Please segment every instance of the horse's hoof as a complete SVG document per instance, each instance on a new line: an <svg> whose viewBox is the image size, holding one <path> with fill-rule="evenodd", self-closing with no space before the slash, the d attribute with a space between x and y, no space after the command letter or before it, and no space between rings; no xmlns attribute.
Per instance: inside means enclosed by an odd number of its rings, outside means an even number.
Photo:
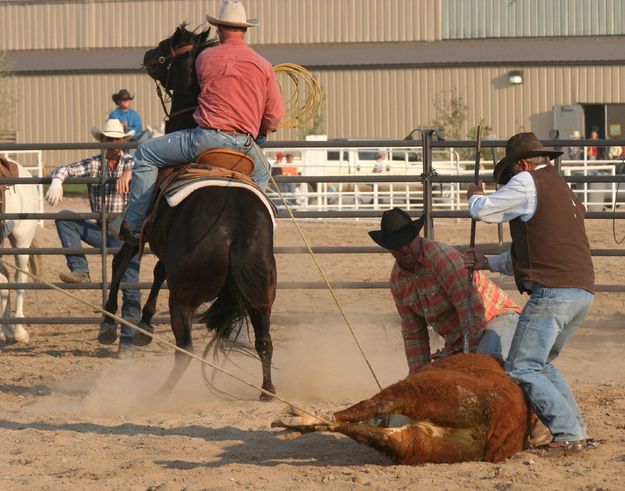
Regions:
<svg viewBox="0 0 625 491"><path fill-rule="evenodd" d="M132 339L133 344L140 347L149 345L152 341L152 337L145 334L141 332L136 332ZM154 327L146 323L140 322L137 326L150 333L154 333Z"/></svg>
<svg viewBox="0 0 625 491"><path fill-rule="evenodd" d="M23 327L19 325L15 327L14 336L14 342L24 344L28 344L30 339L30 335L29 334Z"/></svg>
<svg viewBox="0 0 625 491"><path fill-rule="evenodd" d="M273 401L274 397L264 392L262 392L259 397L259 400L265 402ZM269 388L264 389L273 394L275 394L275 389L273 386Z"/></svg>
<svg viewBox="0 0 625 491"><path fill-rule="evenodd" d="M97 341L101 344L110 345L115 343L117 339L117 327L115 323L102 322L100 325Z"/></svg>
<svg viewBox="0 0 625 491"><path fill-rule="evenodd" d="M8 344L12 344L16 343L16 341L13 328L11 327L5 327L4 329L3 327L2 337L5 343Z"/></svg>

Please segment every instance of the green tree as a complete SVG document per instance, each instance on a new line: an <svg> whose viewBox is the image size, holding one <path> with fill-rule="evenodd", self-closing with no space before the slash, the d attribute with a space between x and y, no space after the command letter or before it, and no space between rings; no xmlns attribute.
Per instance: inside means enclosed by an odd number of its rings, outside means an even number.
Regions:
<svg viewBox="0 0 625 491"><path fill-rule="evenodd" d="M15 95L14 84L14 77L10 70L6 60L6 54L0 51L0 132L15 132L15 123L14 118L16 110L17 99Z"/></svg>
<svg viewBox="0 0 625 491"><path fill-rule="evenodd" d="M300 126L297 127L297 132L299 140L305 140L306 136L311 135L321 135L326 134L325 109L325 97L322 96L322 100L318 101L319 107L317 112L313 118L309 121Z"/></svg>
<svg viewBox="0 0 625 491"><path fill-rule="evenodd" d="M434 101L434 105L436 112L436 118L432 121L432 125L436 127L444 130L445 138L449 140L459 140L463 138L463 129L467 119L468 106L465 102L463 98L453 91L448 92L441 92L436 95Z"/></svg>

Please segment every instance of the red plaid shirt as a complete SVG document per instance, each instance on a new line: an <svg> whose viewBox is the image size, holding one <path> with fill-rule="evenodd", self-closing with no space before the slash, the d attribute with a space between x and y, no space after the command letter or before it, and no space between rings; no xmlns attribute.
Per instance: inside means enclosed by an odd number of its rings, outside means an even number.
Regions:
<svg viewBox="0 0 625 491"><path fill-rule="evenodd" d="M487 323L495 317L507 311L517 311L521 310L508 295L486 277L478 272L474 273L474 285L472 294L470 316L467 306L468 271L464 268L461 254L456 248L425 238L420 239L421 249L414 272L405 270L395 263L390 280L391 291L401 318L401 327L410 374L430 362L431 354L428 330L428 325L446 341L441 355L446 356L463 351L463 329L468 333L470 351L474 351L479 343Z"/></svg>

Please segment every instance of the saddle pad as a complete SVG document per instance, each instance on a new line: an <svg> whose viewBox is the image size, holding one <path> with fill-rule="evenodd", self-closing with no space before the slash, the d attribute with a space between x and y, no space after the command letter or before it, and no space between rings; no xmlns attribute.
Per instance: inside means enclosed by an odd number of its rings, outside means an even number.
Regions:
<svg viewBox="0 0 625 491"><path fill-rule="evenodd" d="M229 187L233 187L246 189L258 196L267 209L271 217L274 230L277 225L275 218L276 208L266 195L259 189L255 186L243 182L219 179L198 179L200 180L182 181L178 181L174 187L165 192L165 197L169 206L174 207L181 203L185 199L193 192L200 188L212 186Z"/></svg>

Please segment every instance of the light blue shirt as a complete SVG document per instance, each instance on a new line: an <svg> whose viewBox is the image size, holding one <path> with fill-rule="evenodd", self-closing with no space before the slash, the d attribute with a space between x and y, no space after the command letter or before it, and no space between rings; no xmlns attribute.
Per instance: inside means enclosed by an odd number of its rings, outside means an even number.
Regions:
<svg viewBox="0 0 625 491"><path fill-rule="evenodd" d="M495 192L489 195L474 195L469 198L469 212L474 219L483 221L487 223L504 223L519 218L525 222L529 221L537 210L537 192L534 180L529 172L525 171L513 176L508 183ZM509 251L495 256L488 256L489 270L512 276L513 274L512 259ZM547 165L541 165L536 167L538 171Z"/></svg>
<svg viewBox="0 0 625 491"><path fill-rule="evenodd" d="M140 117L138 113L134 110L130 108L125 111L119 107L118 107L109 114L109 119L117 119L121 121L127 123L127 131L133 130L136 132L130 140L131 141L136 141L140 137L143 130L142 122Z"/></svg>

